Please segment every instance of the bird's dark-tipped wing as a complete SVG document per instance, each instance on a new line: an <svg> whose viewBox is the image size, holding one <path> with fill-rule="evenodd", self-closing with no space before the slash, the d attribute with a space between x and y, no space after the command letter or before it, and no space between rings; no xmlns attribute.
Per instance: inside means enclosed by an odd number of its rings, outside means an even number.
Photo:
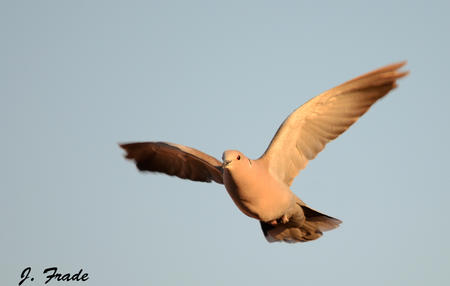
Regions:
<svg viewBox="0 0 450 286"><path fill-rule="evenodd" d="M177 144L165 142L142 142L140 143L134 143L120 144L120 147L124 149L127 153L125 156L127 159L134 160L138 169L142 171L159 172L178 177L183 179L187 179L195 181L208 182L214 181L223 185L222 170L222 163L213 157L193 148Z"/></svg>
<svg viewBox="0 0 450 286"><path fill-rule="evenodd" d="M260 159L266 161L271 173L281 181L290 185L299 172L305 167L309 160L314 159L319 152L323 150L326 144L340 135L354 123L378 100L396 87L396 80L408 74L399 70L405 63L403 62L387 66L358 77L318 95L294 111L283 123L278 130L268 148Z"/></svg>

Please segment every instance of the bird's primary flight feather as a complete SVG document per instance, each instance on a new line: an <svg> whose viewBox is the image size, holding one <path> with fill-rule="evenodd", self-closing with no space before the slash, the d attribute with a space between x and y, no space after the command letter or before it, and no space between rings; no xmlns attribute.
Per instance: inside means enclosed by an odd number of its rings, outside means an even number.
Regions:
<svg viewBox="0 0 450 286"><path fill-rule="evenodd" d="M336 228L342 221L313 210L297 197L289 188L293 180L304 167L322 151L326 144L344 132L378 100L396 87L396 80L408 74L398 70L406 63L402 62L384 67L365 74L329 90L315 97L291 113L281 125L263 155L258 160L251 160L237 150L224 151L223 163L213 157L193 148L168 142L152 142L130 143L119 145L127 152L126 158L134 160L138 169L142 171L159 172L189 180L207 182L213 181L224 185L235 203L243 213L260 221L263 232L268 241L302 242L316 239L321 236L322 232Z"/></svg>
<svg viewBox="0 0 450 286"><path fill-rule="evenodd" d="M179 177L183 179L187 179L195 181L208 182L215 181L216 183L223 184L222 175L222 163L215 158L193 148L177 144L165 142L142 142L136 143L121 144L120 146L127 151L126 158L134 160L138 169L142 171L160 172Z"/></svg>
<svg viewBox="0 0 450 286"><path fill-rule="evenodd" d="M294 111L281 125L261 159L268 161L270 171L287 184L291 185L293 180L303 168L307 165L308 161L314 159L319 152L323 150L326 144L337 137L345 131L379 99L386 95L389 91L396 87L395 81L408 73L396 71L406 63L398 63L378 69L349 81L325 92L315 97Z"/></svg>

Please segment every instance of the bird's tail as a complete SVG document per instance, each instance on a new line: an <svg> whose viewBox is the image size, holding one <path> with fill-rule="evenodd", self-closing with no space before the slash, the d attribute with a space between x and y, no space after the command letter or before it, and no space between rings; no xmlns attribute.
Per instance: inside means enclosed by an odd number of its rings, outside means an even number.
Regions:
<svg viewBox="0 0 450 286"><path fill-rule="evenodd" d="M321 213L303 204L298 204L299 208L299 213L295 215L285 224L279 224L274 226L265 222L261 222L261 227L266 238L269 242L282 241L294 243L295 242L304 242L314 240L322 236L323 232L337 228L342 221L327 215Z"/></svg>

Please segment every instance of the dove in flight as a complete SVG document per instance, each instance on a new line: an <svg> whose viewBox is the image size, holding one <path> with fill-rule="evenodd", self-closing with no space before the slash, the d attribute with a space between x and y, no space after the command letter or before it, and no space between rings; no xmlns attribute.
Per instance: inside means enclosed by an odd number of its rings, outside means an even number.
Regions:
<svg viewBox="0 0 450 286"><path fill-rule="evenodd" d="M126 158L134 161L138 169L142 171L159 172L189 180L224 184L227 191L238 208L247 216L259 220L264 235L267 241L304 242L314 240L322 236L323 232L337 228L341 221L311 208L291 191L290 187L294 179L319 152L323 150L326 144L340 135L361 117L374 103L396 87L396 80L409 74L398 70L407 62L402 62L383 67L346 82L313 98L291 113L281 125L263 155L256 160L250 159L237 150L228 150L223 153L222 162L213 157L193 148L168 142L147 142L119 144L126 152Z"/></svg>

